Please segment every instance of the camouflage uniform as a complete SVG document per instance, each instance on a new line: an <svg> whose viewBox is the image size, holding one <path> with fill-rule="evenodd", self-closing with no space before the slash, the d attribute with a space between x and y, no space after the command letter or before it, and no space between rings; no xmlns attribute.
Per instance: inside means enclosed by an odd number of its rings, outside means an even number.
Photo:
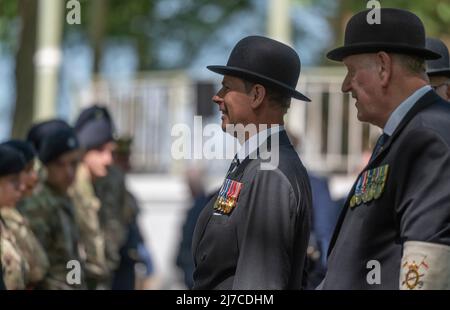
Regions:
<svg viewBox="0 0 450 310"><path fill-rule="evenodd" d="M78 167L76 180L74 184L69 190L69 194L74 204L76 221L78 225L80 233L80 241L84 250L86 274L86 280L89 288L95 289L99 285L105 282L108 277L109 273L106 262L105 253L105 241L100 226L98 214L101 206L100 200L96 197L88 169L82 162Z"/></svg>
<svg viewBox="0 0 450 310"><path fill-rule="evenodd" d="M22 290L26 288L26 276L29 270L29 266L20 249L12 232L7 227L0 216L0 255L4 284L8 290Z"/></svg>
<svg viewBox="0 0 450 310"><path fill-rule="evenodd" d="M53 190L45 183L40 192L31 197L19 210L27 218L34 233L41 243L48 256L50 264L49 270L47 274L39 288L48 289L81 289L85 288L83 264L80 257L79 246L79 232L75 220L74 209L71 201L69 197L60 195ZM81 266L81 284L68 284L66 278L70 270L66 267L68 262L74 260L79 262Z"/></svg>
<svg viewBox="0 0 450 310"><path fill-rule="evenodd" d="M29 288L41 281L45 276L49 267L49 262L46 254L42 246L33 233L26 219L14 208L1 208L0 212L5 224L14 236L26 262L29 264L29 271L26 278L27 278L26 286Z"/></svg>
<svg viewBox="0 0 450 310"><path fill-rule="evenodd" d="M106 256L108 264L110 270L116 270L120 261L120 250L126 239L127 235L127 227L130 221L131 216L127 210L126 204L126 200L125 178L123 173L115 166L110 166L106 177L96 180L94 184L96 193L100 200L102 205L99 215L101 226L105 234L106 250Z"/></svg>

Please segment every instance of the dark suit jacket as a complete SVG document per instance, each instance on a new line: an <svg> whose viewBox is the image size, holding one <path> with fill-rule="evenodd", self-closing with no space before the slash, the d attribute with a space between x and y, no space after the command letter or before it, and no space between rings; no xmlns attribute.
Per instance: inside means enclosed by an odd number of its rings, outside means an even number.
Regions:
<svg viewBox="0 0 450 310"><path fill-rule="evenodd" d="M355 191L355 183L348 197L338 222L330 245L328 261L328 269L323 285L323 289L398 289L403 245L407 241L420 241L450 245L450 104L442 99L433 91L429 91L420 99L406 115L381 152L368 164L364 171L388 164L389 168L384 191L379 198L350 208L350 199ZM381 284L368 284L366 277L372 267L368 268L367 263L371 260L378 260L381 268Z"/></svg>
<svg viewBox="0 0 450 310"><path fill-rule="evenodd" d="M256 159L246 158L228 178L244 183L235 210L229 215L214 215L213 208L217 195L204 207L197 223L194 234L192 247L196 269L194 273L194 289L300 289L301 285L309 236L311 194L307 173L294 149L290 143L285 131L281 131L279 137L279 166L273 170L262 170L260 164L267 153Z"/></svg>
<svg viewBox="0 0 450 310"><path fill-rule="evenodd" d="M6 289L3 278L3 273L1 263L0 264L0 290L6 290Z"/></svg>

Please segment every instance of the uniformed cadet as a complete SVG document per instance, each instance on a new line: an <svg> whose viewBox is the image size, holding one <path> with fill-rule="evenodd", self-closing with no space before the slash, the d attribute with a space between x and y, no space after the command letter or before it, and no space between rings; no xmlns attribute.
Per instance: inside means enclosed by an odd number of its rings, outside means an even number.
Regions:
<svg viewBox="0 0 450 310"><path fill-rule="evenodd" d="M0 212L0 257L3 279L6 289L11 290L20 290L25 289L27 280L26 276L29 270L29 266L16 240L12 231L7 227L3 218ZM6 208L10 208L16 205L21 196L22 184L20 178L20 174L25 166L25 160L21 153L14 149L8 146L0 145L0 211Z"/></svg>
<svg viewBox="0 0 450 310"><path fill-rule="evenodd" d="M78 141L74 131L67 123L61 123L51 132L46 135L42 140L39 151L39 157L45 168L45 181L41 189L21 207L20 211L26 216L35 234L41 243L48 256L50 266L45 278L39 285L39 289L64 289L68 290L85 288L83 261L80 252L79 232L75 217L75 211L71 200L68 194L69 187L73 184L78 163L81 155Z"/></svg>
<svg viewBox="0 0 450 310"><path fill-rule="evenodd" d="M438 59L434 60L429 60L426 62L427 66L427 73L430 80L430 84L437 94L441 96L445 100L450 101L450 60L449 51L445 43L438 39L434 38L426 38L426 44L427 48L441 55L442 57Z"/></svg>
<svg viewBox="0 0 450 310"><path fill-rule="evenodd" d="M213 99L222 113L222 129L237 136L242 145L235 157L220 190L201 212L194 232L192 248L195 266L194 277L194 289L301 289L309 235L311 195L307 172L290 142L283 127L283 118L290 105L291 97L305 101L310 100L295 90L300 72L300 58L293 49L277 41L262 36L249 36L238 42L232 51L226 66L208 66L209 70L224 75L222 87ZM243 126L248 126L249 130L241 130ZM232 125L237 125L235 132Z"/></svg>
<svg viewBox="0 0 450 310"><path fill-rule="evenodd" d="M138 223L138 217L140 210L138 201L125 185L125 181L123 178L122 185L126 187L120 191L125 191L123 218L123 224L126 228L126 239L120 250L120 263L114 274L112 289L121 290L146 289L151 288L154 281L153 274L154 269L151 255L147 248ZM130 162L132 137L123 136L116 139L117 146L113 152L114 164L109 168L115 170L119 169L122 173L122 178L131 168ZM108 173L107 180L116 174L114 173Z"/></svg>
<svg viewBox="0 0 450 310"><path fill-rule="evenodd" d="M359 175L349 194L339 219L329 247L328 269L321 288L330 289L450 289L450 232L449 228L450 208L450 105L436 94L428 84L424 60L438 59L440 55L426 48L424 27L420 19L412 13L404 10L389 8L381 8L382 23L378 24L367 24L368 10L357 13L349 21L346 27L344 45L329 52L327 58L345 63L348 72L342 84L342 92L351 94L356 100L359 121L368 122L381 128L383 133L378 141L368 164Z"/></svg>
<svg viewBox="0 0 450 310"><path fill-rule="evenodd" d="M27 132L26 141L30 142L36 151L37 153L40 148L45 137L49 134L62 127L64 127L68 124L63 120L59 119L52 119L44 121L33 124ZM39 156L35 160L35 169L38 173L38 183L34 191L38 191L40 187L44 182L45 176L45 169L43 169L42 164L39 159ZM24 201L19 201L19 207L23 202Z"/></svg>
<svg viewBox="0 0 450 310"><path fill-rule="evenodd" d="M44 278L50 265L46 254L42 246L32 231L28 222L17 210L14 205L8 208L2 208L0 212L5 224L14 236L21 251L29 266L29 271L27 274L26 288L31 289ZM29 142L18 140L10 140L2 144L13 148L20 152L25 159L25 166L21 174L21 182L23 183L21 197L21 201L30 198L37 183L37 173L34 166L35 156L35 151Z"/></svg>
<svg viewBox="0 0 450 310"><path fill-rule="evenodd" d="M109 289L111 286L112 276L113 272L117 267L120 261L119 250L125 239L125 228L121 225L120 218L121 209L124 204L123 187L123 175L117 175L112 176L109 167L113 162L112 152L116 146L114 139L114 125L108 110L104 107L95 105L82 111L76 121L75 126L78 138L82 147L85 151L82 161L82 175L79 177L84 178L84 190L79 191L86 199L91 201L90 208L92 209L91 214L97 214L97 220L104 239L106 266L109 273L106 281ZM102 187L97 184L109 174L110 176L109 181L115 185ZM89 180L89 186L85 183ZM92 235L86 235L88 239Z"/></svg>

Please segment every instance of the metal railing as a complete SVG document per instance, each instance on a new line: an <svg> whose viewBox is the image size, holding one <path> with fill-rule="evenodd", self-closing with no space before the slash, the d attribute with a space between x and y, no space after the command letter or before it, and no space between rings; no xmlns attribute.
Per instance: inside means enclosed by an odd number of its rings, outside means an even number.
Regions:
<svg viewBox="0 0 450 310"><path fill-rule="evenodd" d="M192 127L197 97L194 82L181 72L157 73L142 76L132 81L115 81L95 80L89 89L81 90L78 107L81 108L93 103L102 103L108 106L115 120L118 135L134 136L132 163L135 170L144 172L175 173L182 170L185 162L171 159L171 128L176 124L182 123ZM336 68L315 68L302 73L298 88L311 98L313 102L307 103L294 100L286 117L286 126L292 134L301 140L300 154L304 163L309 169L324 174L338 173L347 174L352 172L360 166L363 149L371 147L372 142L380 132L377 128L358 121L354 99L348 94L341 94L341 83L344 77L344 71ZM208 120L219 123L219 113L216 118Z"/></svg>

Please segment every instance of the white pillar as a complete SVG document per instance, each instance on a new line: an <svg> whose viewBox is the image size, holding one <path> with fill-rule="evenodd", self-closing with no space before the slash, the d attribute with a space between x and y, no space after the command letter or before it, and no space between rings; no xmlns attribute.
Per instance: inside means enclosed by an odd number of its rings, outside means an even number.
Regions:
<svg viewBox="0 0 450 310"><path fill-rule="evenodd" d="M291 44L291 31L290 8L290 0L268 0L267 12L268 18L267 31L267 35L272 38L287 44Z"/></svg>
<svg viewBox="0 0 450 310"><path fill-rule="evenodd" d="M38 7L38 17L37 48L34 60L36 73L35 88L35 98L34 103L35 105L33 121L47 119L55 116L56 112L56 99L58 87L58 72L61 61L61 51L60 44L61 38L64 7L65 1L57 0L39 0Z"/></svg>

